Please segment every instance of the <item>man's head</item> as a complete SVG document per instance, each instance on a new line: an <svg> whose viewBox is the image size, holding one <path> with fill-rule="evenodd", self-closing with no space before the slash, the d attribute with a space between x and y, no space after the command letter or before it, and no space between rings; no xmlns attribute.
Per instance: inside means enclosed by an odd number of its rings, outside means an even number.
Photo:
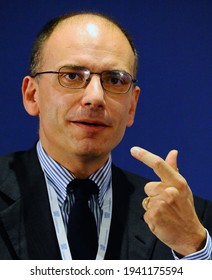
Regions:
<svg viewBox="0 0 212 280"><path fill-rule="evenodd" d="M22 87L24 104L28 113L34 116L38 115L40 120L40 137L43 147L53 158L76 174L82 165L86 176L106 161L111 151L121 140L127 127L132 125L140 89L133 84L136 70L137 56L132 43L120 27L104 16L89 13L66 16L53 21L44 28L33 47L31 66L31 75L24 78ZM82 88L72 86L85 77L77 69L82 69L85 73L90 73ZM57 74L60 69L69 69L73 72L64 72ZM111 75L110 73L118 73L118 76ZM126 87L127 83L127 91L123 92ZM88 165L90 170L86 171ZM44 74L40 72L49 72Z"/></svg>

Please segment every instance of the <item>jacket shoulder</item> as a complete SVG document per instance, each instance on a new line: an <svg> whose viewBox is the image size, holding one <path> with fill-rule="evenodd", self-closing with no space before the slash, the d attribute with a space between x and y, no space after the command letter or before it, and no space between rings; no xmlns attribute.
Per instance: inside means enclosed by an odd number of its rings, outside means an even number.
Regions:
<svg viewBox="0 0 212 280"><path fill-rule="evenodd" d="M29 161L30 158L35 157L33 158L37 157L35 148L33 148L28 150L22 151L17 151L12 153L1 155L0 156L0 171L1 169L0 176L0 182L7 178L8 174L15 169L13 168L19 166L19 164L23 164L28 161Z"/></svg>
<svg viewBox="0 0 212 280"><path fill-rule="evenodd" d="M36 170L40 170L39 166L39 162L37 156L36 149L34 148L29 150L23 151L18 151L13 153L2 155L0 155L0 192L4 193L10 197L17 200L17 196L19 192L18 187L19 183L24 180L28 175L28 173L32 172L37 173Z"/></svg>
<svg viewBox="0 0 212 280"><path fill-rule="evenodd" d="M16 152L3 155L0 155L0 171L1 169L0 176L0 182L2 182L6 179L13 168L13 165L14 163L17 159L22 157L22 155L26 152L24 152L18 151L20 152Z"/></svg>

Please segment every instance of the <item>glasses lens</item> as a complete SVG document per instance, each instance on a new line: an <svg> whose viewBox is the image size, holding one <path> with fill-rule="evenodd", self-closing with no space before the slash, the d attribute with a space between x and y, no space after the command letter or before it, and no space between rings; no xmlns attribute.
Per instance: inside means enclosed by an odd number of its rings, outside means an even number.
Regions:
<svg viewBox="0 0 212 280"><path fill-rule="evenodd" d="M89 71L84 69L85 68L77 67L73 67L65 66L60 69L59 72L58 76L59 82L63 87L74 89L79 89L85 86L86 80L89 75Z"/></svg>
<svg viewBox="0 0 212 280"><path fill-rule="evenodd" d="M104 89L110 92L115 93L124 93L128 92L132 82L132 78L131 75L125 72L115 71L104 71L102 74L102 84Z"/></svg>

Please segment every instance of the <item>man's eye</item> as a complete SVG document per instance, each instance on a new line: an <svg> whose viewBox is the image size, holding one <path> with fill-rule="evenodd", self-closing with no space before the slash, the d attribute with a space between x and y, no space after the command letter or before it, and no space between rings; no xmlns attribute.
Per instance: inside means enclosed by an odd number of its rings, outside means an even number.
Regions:
<svg viewBox="0 0 212 280"><path fill-rule="evenodd" d="M67 73L65 76L66 78L70 80L74 80L79 78L79 75L76 73Z"/></svg>
<svg viewBox="0 0 212 280"><path fill-rule="evenodd" d="M111 84L115 84L114 85L121 83L121 80L117 78L113 77L110 79Z"/></svg>
<svg viewBox="0 0 212 280"><path fill-rule="evenodd" d="M111 78L107 81L111 84L114 85L123 85L125 83L123 79L122 78L114 77L109 77Z"/></svg>

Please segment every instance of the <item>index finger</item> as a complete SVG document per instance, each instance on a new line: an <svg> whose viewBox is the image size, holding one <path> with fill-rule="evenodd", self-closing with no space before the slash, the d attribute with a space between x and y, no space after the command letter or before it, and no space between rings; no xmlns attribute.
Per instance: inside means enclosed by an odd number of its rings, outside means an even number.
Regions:
<svg viewBox="0 0 212 280"><path fill-rule="evenodd" d="M179 173L172 168L167 162L160 157L142 148L138 147L132 147L130 151L133 157L134 157L145 164L146 165L153 169L154 171L160 179L164 182L170 182L174 184L175 182L177 183L179 179Z"/></svg>

